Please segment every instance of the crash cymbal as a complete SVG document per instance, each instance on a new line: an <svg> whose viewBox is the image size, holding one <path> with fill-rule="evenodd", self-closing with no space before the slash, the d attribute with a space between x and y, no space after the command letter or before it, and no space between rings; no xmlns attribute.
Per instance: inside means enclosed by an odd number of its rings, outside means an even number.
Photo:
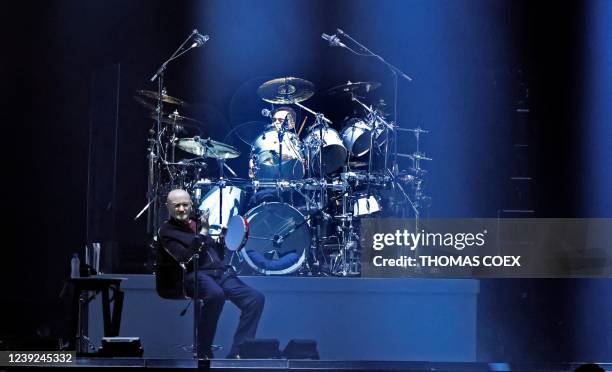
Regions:
<svg viewBox="0 0 612 372"><path fill-rule="evenodd" d="M188 106L187 102L184 101L180 99L167 95L165 91L162 91L162 101L166 103L182 106ZM157 92L145 90L137 90L137 93L141 96L155 100L158 100L159 96Z"/></svg>
<svg viewBox="0 0 612 372"><path fill-rule="evenodd" d="M240 156L240 152L234 147L221 142L209 139L203 139L197 136L192 138L182 138L177 140L177 146L184 151L198 156L219 159L231 159Z"/></svg>
<svg viewBox="0 0 612 372"><path fill-rule="evenodd" d="M378 88L381 84L377 82L351 82L349 81L345 84L341 85L331 88L325 92L330 95L343 94L347 94L351 93L360 94L368 93Z"/></svg>
<svg viewBox="0 0 612 372"><path fill-rule="evenodd" d="M294 77L283 77L267 81L257 88L257 95L264 101L275 104L290 104L294 102L301 102L306 100L314 95L314 84L306 80Z"/></svg>

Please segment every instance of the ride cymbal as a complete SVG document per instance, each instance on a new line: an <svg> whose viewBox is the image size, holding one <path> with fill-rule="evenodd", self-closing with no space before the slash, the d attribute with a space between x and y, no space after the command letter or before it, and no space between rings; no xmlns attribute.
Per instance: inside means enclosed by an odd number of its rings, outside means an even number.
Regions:
<svg viewBox="0 0 612 372"><path fill-rule="evenodd" d="M290 104L296 102L302 102L313 96L315 88L313 83L306 80L294 77L283 77L267 81L257 88L257 95L264 101L275 104Z"/></svg>

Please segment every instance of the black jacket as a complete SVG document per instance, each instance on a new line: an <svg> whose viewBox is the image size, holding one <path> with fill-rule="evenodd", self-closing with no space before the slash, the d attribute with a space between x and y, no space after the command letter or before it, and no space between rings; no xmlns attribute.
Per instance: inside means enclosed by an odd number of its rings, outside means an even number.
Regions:
<svg viewBox="0 0 612 372"><path fill-rule="evenodd" d="M224 248L223 244L215 242L211 237L195 233L188 224L183 223L174 219L170 219L162 224L159 231L159 237L162 249L165 248L177 261L185 263L189 262L196 251L201 248L199 259L199 265L201 270L211 270L224 269ZM188 272L193 270L191 263L188 267Z"/></svg>

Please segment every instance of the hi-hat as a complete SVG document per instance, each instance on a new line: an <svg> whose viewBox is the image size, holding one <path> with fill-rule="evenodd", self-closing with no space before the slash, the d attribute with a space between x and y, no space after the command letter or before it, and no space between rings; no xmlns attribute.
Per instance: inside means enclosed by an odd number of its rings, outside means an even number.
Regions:
<svg viewBox="0 0 612 372"><path fill-rule="evenodd" d="M264 101L275 104L290 104L296 102L301 102L306 100L313 96L315 88L313 83L306 80L294 77L283 77L267 81L257 88L257 95Z"/></svg>

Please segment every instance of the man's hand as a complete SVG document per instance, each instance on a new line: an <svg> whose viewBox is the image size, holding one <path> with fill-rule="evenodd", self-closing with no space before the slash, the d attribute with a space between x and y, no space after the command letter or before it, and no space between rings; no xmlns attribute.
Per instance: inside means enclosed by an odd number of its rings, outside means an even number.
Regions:
<svg viewBox="0 0 612 372"><path fill-rule="evenodd" d="M200 218L200 234L204 235L208 235L208 231L210 226L209 221L210 212L207 208L203 213Z"/></svg>

